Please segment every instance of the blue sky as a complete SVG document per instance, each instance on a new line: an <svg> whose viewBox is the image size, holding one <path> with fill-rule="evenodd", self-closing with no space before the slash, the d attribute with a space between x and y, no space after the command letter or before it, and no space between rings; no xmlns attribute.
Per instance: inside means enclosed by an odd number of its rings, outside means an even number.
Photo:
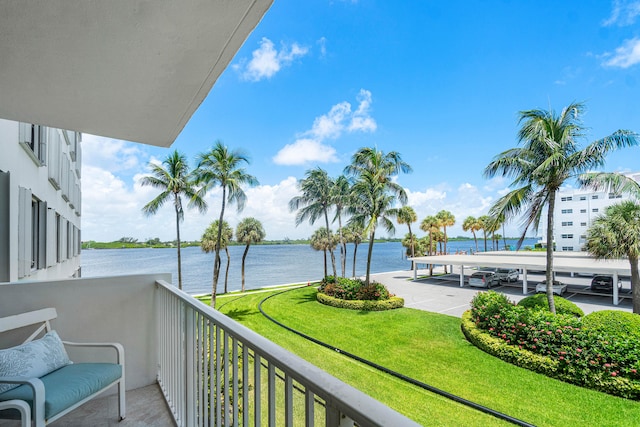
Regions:
<svg viewBox="0 0 640 427"><path fill-rule="evenodd" d="M176 233L170 206L150 219L142 216L139 209L156 195L158 191L137 184L150 161L162 160L174 149L184 152L193 164L196 154L207 150L218 138L231 148L244 150L252 160L247 170L261 181L258 187L247 189L248 203L242 214L231 208L225 218L234 226L242 217L253 216L262 221L269 239L308 237L320 224L295 226L286 202L296 194L296 182L307 170L319 166L337 177L358 147L375 146L384 151L396 150L415 170L398 178L409 194L409 203L417 211L419 220L444 208L453 212L457 220L449 235L465 234L459 228L465 216L485 214L491 204L507 190L509 182L499 178L485 180L481 172L496 154L516 145L517 119L520 110L539 108L560 110L572 101L584 101L588 109L582 120L589 131L584 144L623 128L640 132L640 1L602 1L562 2L540 1L409 1L397 2L366 0L276 0L170 149L159 148L85 135L83 167L83 240L115 240L121 237L174 239ZM188 212L182 225L183 239L197 239L219 212L220 195L214 191L207 196L210 207L206 215ZM609 156L605 171L640 171L640 147L617 152ZM516 222L507 227L507 235L520 233ZM395 233L399 238L407 232L403 225Z"/></svg>

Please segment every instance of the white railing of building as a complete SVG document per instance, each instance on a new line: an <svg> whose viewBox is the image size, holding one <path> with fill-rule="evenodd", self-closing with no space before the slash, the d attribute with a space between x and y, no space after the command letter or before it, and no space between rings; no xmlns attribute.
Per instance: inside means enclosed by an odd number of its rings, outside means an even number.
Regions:
<svg viewBox="0 0 640 427"><path fill-rule="evenodd" d="M164 281L158 281L158 332L159 358L158 381L178 426L266 426L319 425L340 427L357 425L362 426L419 426L416 423L275 344Z"/></svg>

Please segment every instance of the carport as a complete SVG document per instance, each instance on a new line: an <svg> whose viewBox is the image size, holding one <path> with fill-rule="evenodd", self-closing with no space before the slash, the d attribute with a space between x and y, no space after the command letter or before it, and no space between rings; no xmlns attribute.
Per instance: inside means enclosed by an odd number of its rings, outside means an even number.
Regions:
<svg viewBox="0 0 640 427"><path fill-rule="evenodd" d="M408 258L414 262L414 280L417 279L418 264L448 265L460 267L460 287L464 286L465 279L464 272L465 267L513 268L522 270L523 277L522 284L523 295L528 293L527 271L546 271L546 254L542 252L505 252L493 253L489 252L472 255L445 255L427 256ZM557 272L613 275L613 284L617 283L619 275L631 275L630 266L628 260L597 260L582 253L571 254L563 253L558 255L554 254L553 270ZM619 294L617 286L613 286L613 305L619 305Z"/></svg>

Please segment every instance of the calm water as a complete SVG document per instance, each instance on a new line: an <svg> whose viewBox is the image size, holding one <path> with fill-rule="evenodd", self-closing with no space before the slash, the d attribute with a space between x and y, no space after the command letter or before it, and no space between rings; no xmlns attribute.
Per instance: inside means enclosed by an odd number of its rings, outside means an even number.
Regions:
<svg viewBox="0 0 640 427"><path fill-rule="evenodd" d="M323 276L323 253L314 250L308 245L255 245L250 247L245 266L245 285L247 289L257 288L266 286L317 280ZM119 274L162 273L172 273L173 282L177 284L177 257L175 249L106 249L102 250L83 250L81 260L83 277L92 277ZM194 294L211 292L214 253L206 254L198 247L182 248L183 287L186 292ZM404 255L405 250L399 242L375 243L373 251L371 273L411 269L411 264ZM228 291L241 289L241 262L244 246L231 246L229 250L231 260L228 275ZM356 275L364 275L366 267L367 244L360 244L357 251ZM448 242L448 250L452 253L458 250L467 251L475 247L474 241ZM227 260L224 252L221 252L222 266L218 291L222 293L224 286L224 274ZM347 276L351 276L354 245L347 246ZM337 273L340 274L339 249L335 253ZM523 244L530 245L535 244L535 239L529 239ZM328 268L331 275L331 263L328 255ZM515 244L515 241L507 240L507 244ZM478 245L482 248L483 244L480 240Z"/></svg>

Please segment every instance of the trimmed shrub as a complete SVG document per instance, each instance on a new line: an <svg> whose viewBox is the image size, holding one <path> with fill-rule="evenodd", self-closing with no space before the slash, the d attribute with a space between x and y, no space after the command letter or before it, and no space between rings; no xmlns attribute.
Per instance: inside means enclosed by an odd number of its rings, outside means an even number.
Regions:
<svg viewBox="0 0 640 427"><path fill-rule="evenodd" d="M376 282L371 282L367 286L362 280L337 277L331 276L327 276L322 282L319 288L319 292L335 298L346 300L369 300L374 301L387 300L392 296L384 285Z"/></svg>
<svg viewBox="0 0 640 427"><path fill-rule="evenodd" d="M373 300L346 300L333 297L318 291L316 298L320 303L338 308L342 308L363 311L382 311L404 307L404 299L399 297L392 297L388 299L375 301Z"/></svg>
<svg viewBox="0 0 640 427"><path fill-rule="evenodd" d="M640 315L628 312L613 310L604 310L591 313L583 318L583 328L598 334L605 335L613 339L627 339L633 336L636 340L640 340Z"/></svg>
<svg viewBox="0 0 640 427"><path fill-rule="evenodd" d="M584 312L576 304L561 297L554 295L554 300L557 314L565 314L572 315L576 317L584 317ZM549 311L549 306L546 294L535 294L522 299L517 305L522 306L529 309Z"/></svg>

